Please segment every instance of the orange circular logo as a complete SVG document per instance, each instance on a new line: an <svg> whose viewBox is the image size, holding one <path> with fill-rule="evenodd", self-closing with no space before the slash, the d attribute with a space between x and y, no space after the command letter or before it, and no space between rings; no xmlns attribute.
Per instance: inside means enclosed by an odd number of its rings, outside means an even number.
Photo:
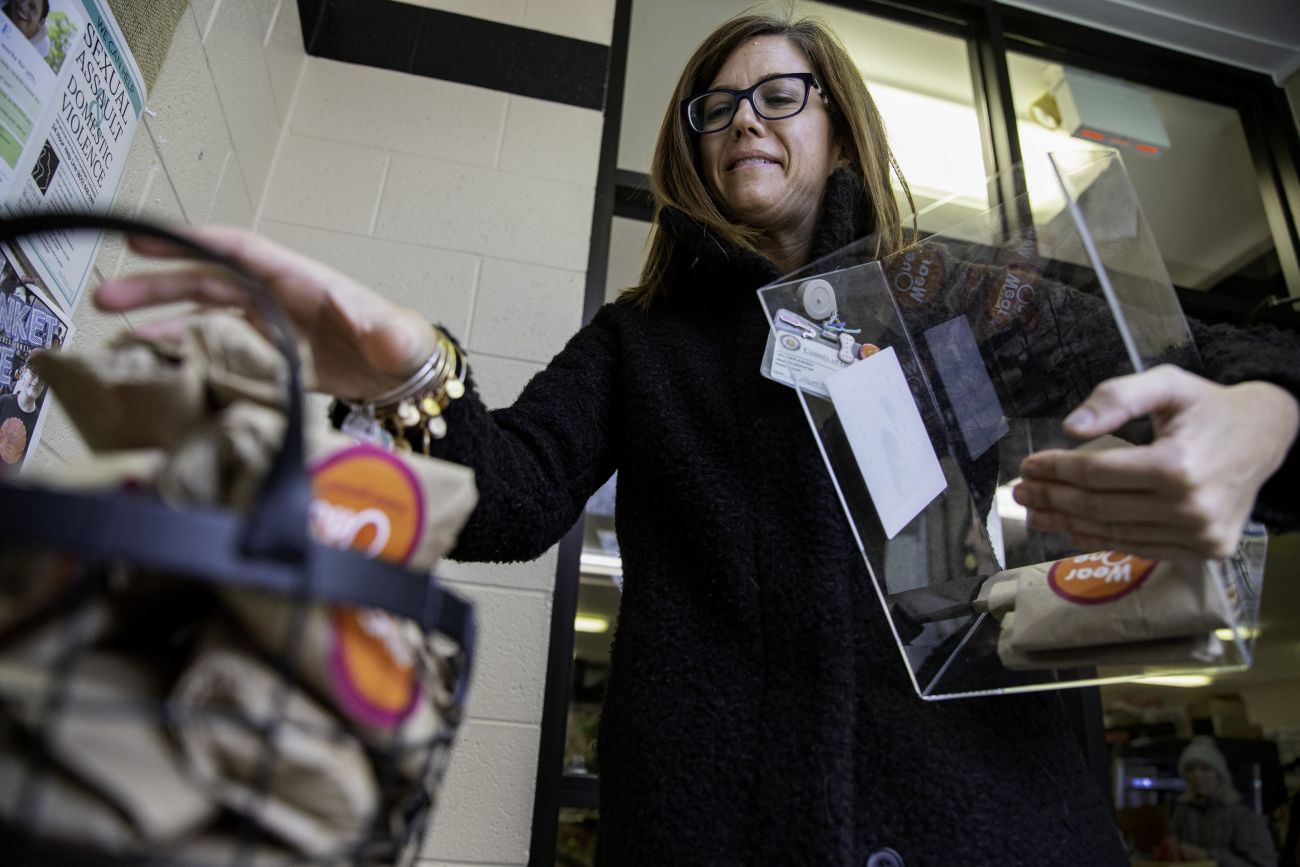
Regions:
<svg viewBox="0 0 1300 867"><path fill-rule="evenodd" d="M319 543L333 547L356 550L367 556L400 564L405 563L417 546L424 522L424 505L419 483L409 468L390 453L372 446L358 445L332 455L313 470L313 499L311 507L312 531Z"/></svg>
<svg viewBox="0 0 1300 867"><path fill-rule="evenodd" d="M421 691L415 675L415 661L402 634L402 622L381 610L338 606L333 611L334 642L330 665L335 694L341 706L354 718L372 725L390 727L400 723L414 708Z"/></svg>
<svg viewBox="0 0 1300 867"><path fill-rule="evenodd" d="M1079 556L1054 562L1048 572L1048 584L1062 599L1079 604L1099 604L1114 601L1137 589L1150 575L1158 562L1119 552L1103 551Z"/></svg>
<svg viewBox="0 0 1300 867"><path fill-rule="evenodd" d="M424 521L424 502L418 480L404 463L389 452L367 445L357 445L337 452L314 468L311 525L316 539L324 545L355 550L367 556L403 565L417 548ZM400 723L415 708L421 692L402 621L381 610L337 605L332 614L333 636L330 669L333 691L340 705L351 717L371 725L391 727Z"/></svg>

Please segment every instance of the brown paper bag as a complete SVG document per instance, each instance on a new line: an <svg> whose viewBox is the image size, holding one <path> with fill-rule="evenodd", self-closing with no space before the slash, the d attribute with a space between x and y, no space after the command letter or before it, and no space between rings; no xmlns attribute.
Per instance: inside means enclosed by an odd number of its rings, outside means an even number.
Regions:
<svg viewBox="0 0 1300 867"><path fill-rule="evenodd" d="M1015 604L1017 624L1010 641L1017 650L1036 651L1202 635L1232 624L1232 615L1222 587L1206 564L1198 561L1151 561L1115 552L1099 552L1057 562L1023 575L1018 582Z"/></svg>
<svg viewBox="0 0 1300 867"><path fill-rule="evenodd" d="M106 352L89 355L69 352L37 354L32 365L55 392L73 424L92 450L101 451L148 447L169 447L196 425L209 420L211 413L237 401L249 401L272 408L283 408L288 372L281 354L240 315L214 310L192 320L179 340L151 340L128 332L112 342ZM306 346L299 346L304 378L312 368Z"/></svg>
<svg viewBox="0 0 1300 867"><path fill-rule="evenodd" d="M340 728L338 722L302 691L294 688L262 661L214 635L176 686L172 700L187 711L171 725L195 781L226 807L251 819L298 851L312 856L329 855L361 837L371 824L380 802L373 770L361 746ZM272 723L274 759L268 762L261 727Z"/></svg>
<svg viewBox="0 0 1300 867"><path fill-rule="evenodd" d="M61 766L128 819L134 834L142 840L160 843L176 839L210 821L217 813L217 803L188 777L160 725L152 720L165 695L156 674L134 659L91 650L83 655L71 672L59 672L58 688L67 690L60 706L55 707L46 699L56 684L52 670L7 660L0 662L0 689L6 697L9 714L32 733L43 732L45 748Z"/></svg>
<svg viewBox="0 0 1300 867"><path fill-rule="evenodd" d="M208 411L202 370L191 364L181 364L181 356L129 336L117 340L108 354L85 355L69 352L36 354L31 365L49 385L87 445L96 451L165 446L174 442Z"/></svg>
<svg viewBox="0 0 1300 867"><path fill-rule="evenodd" d="M1027 651L1017 648L1014 643L1015 630L1019 615L1009 611L1002 620L998 643L998 655L1003 665L1012 670L1039 670L1088 666L1125 665L1161 666L1214 665L1223 659L1223 643L1212 633L1193 636L1129 642L1110 645L1096 645L1045 651Z"/></svg>
<svg viewBox="0 0 1300 867"><path fill-rule="evenodd" d="M1153 561L1117 552L1101 552L1010 570L992 576L981 589L974 605L1000 617L1007 645L1020 652L1040 652L1174 638L1198 637L1234 623L1235 589L1222 577L1220 564L1195 561ZM1006 614L1015 610L1015 629L1008 628Z"/></svg>
<svg viewBox="0 0 1300 867"><path fill-rule="evenodd" d="M0 738L0 818L12 824L21 822L24 829L32 835L74 846L84 846L113 855L121 855L139 848L141 840L123 814L74 778L48 763L43 766L17 743Z"/></svg>

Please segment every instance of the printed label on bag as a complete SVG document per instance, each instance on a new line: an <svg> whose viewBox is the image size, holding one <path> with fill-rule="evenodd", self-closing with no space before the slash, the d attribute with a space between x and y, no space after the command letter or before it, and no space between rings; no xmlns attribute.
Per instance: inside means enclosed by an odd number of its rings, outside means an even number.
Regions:
<svg viewBox="0 0 1300 867"><path fill-rule="evenodd" d="M1038 321L1038 309L1035 303L1036 291L1028 273L1008 269L1000 285L990 293L987 321L995 327L1001 328L1017 323L1027 330L1033 331Z"/></svg>
<svg viewBox="0 0 1300 867"><path fill-rule="evenodd" d="M1158 562L1119 552L1105 551L1078 556L1053 563L1048 572L1048 584L1056 594L1067 601L1078 604L1099 604L1112 602L1136 590L1153 572Z"/></svg>
<svg viewBox="0 0 1300 867"><path fill-rule="evenodd" d="M334 692L341 706L354 718L367 724L389 728L397 725L413 711L420 692L414 673L414 661L401 634L402 622L380 610L339 606L334 609L332 619L334 638L330 664Z"/></svg>
<svg viewBox="0 0 1300 867"><path fill-rule="evenodd" d="M310 511L312 532L321 544L358 551L365 556L403 565L417 548L423 530L424 504L419 482L410 469L390 452L362 443L335 453L312 469L313 498ZM411 637L403 635L404 622L380 610L337 605L332 612L333 639L330 662L331 683L340 705L351 717L371 725L393 727L407 717L415 707L420 691L414 672Z"/></svg>
<svg viewBox="0 0 1300 867"><path fill-rule="evenodd" d="M923 248L917 250L909 250L901 255L889 258L885 263L889 281L895 297L903 307L924 308L932 304L943 282L943 270L938 258Z"/></svg>
<svg viewBox="0 0 1300 867"><path fill-rule="evenodd" d="M405 563L416 549L423 529L424 505L419 483L413 472L391 453L364 443L336 452L312 470L313 498L310 513L312 533L321 544L360 551L366 556L400 564Z"/></svg>

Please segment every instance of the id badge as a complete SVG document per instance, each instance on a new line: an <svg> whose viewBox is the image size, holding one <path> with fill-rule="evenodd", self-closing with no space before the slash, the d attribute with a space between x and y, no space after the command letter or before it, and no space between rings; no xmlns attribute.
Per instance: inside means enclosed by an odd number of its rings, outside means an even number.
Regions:
<svg viewBox="0 0 1300 867"><path fill-rule="evenodd" d="M832 318L833 326L815 322L785 309L778 309L774 321L774 327L769 336L760 368L762 375L776 382L826 398L830 396L825 383L827 377L878 351L874 345L857 343L852 336L857 332L846 330L842 324Z"/></svg>

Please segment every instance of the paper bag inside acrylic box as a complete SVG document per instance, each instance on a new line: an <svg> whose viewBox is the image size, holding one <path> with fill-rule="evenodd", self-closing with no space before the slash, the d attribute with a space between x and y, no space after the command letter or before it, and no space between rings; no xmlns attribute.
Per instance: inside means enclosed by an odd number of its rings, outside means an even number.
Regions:
<svg viewBox="0 0 1300 867"><path fill-rule="evenodd" d="M758 291L772 330L762 365L763 374L793 387L827 465L918 694L927 700L1037 690L1248 666L1252 656L1266 536L1259 527L1249 526L1240 551L1227 561L1159 564L1115 552L1079 551L1063 535L1032 531L1009 492L1024 456L1046 448L1108 448L1150 443L1150 427L1138 422L1098 442L1070 443L1061 420L1102 381L1170 361L1196 371L1200 364L1186 321L1122 164L1114 152L1053 153L1054 198L1023 196L954 223L903 251L881 260L873 238L864 239Z"/></svg>

